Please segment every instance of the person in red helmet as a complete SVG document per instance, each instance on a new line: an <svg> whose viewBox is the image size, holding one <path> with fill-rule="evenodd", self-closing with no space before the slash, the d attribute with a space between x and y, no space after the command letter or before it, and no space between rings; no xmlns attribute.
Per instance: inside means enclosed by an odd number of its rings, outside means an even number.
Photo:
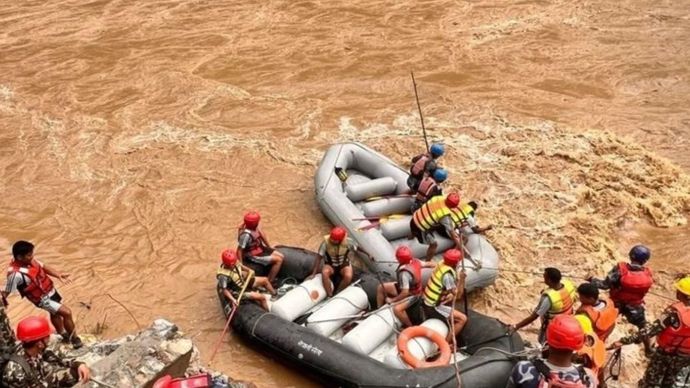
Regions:
<svg viewBox="0 0 690 388"><path fill-rule="evenodd" d="M396 271L397 282L387 282L379 284L377 291L377 306L380 307L385 303L393 304L403 300L409 296L418 297L422 294L423 288L423 284L421 274L423 268L434 268L436 263L430 262L423 262L418 259L413 257L413 253L408 246L403 245L398 247L395 253L396 259L399 265ZM409 317L405 321L409 322Z"/></svg>
<svg viewBox="0 0 690 388"><path fill-rule="evenodd" d="M242 301L246 299L257 302L264 310L268 311L269 307L265 297L260 293L254 290L260 287L264 288L273 295L277 294L267 277L256 277L254 271L240 263L235 253L229 249L225 249L222 253L221 258L222 262L217 271L218 288L223 294L233 305L237 306L240 301L238 301L239 295L246 282L247 284L246 289L242 297Z"/></svg>
<svg viewBox="0 0 690 388"><path fill-rule="evenodd" d="M87 382L90 377L90 370L84 363L73 360L63 359L47 348L52 330L47 319L43 317L31 316L20 321L17 327L16 334L21 344L16 353L11 356L4 368L2 375L2 386L9 388L70 387L80 382Z"/></svg>
<svg viewBox="0 0 690 388"><path fill-rule="evenodd" d="M463 258L463 252L457 249L450 249L443 253L443 260L437 264L428 281L421 297L414 301L410 301L400 308L406 309L411 324L418 325L428 319L435 318L448 323L452 316L454 331L448 331L447 341L452 344L452 335L457 336L461 332L467 321L467 316L454 308L455 301L462 298L465 287L466 273L457 271L458 265Z"/></svg>
<svg viewBox="0 0 690 388"><path fill-rule="evenodd" d="M66 283L70 283L69 274L60 272L48 265L34 258L34 244L27 241L16 241L12 248L13 259L10 263L7 275L7 284L2 292L3 298L15 291L19 292L21 296L29 300L37 307L49 312L51 321L62 337L64 342L71 342L75 349L82 347L82 341L76 333L72 310L62 302L62 297L54 285L51 276Z"/></svg>
<svg viewBox="0 0 690 388"><path fill-rule="evenodd" d="M273 283L281 268L284 257L279 251L273 249L270 245L265 234L259 227L259 223L261 218L259 212L251 211L244 215L243 221L238 230L238 247L236 253L240 261L244 263L245 259L257 264L271 267L267 276L270 282Z"/></svg>
<svg viewBox="0 0 690 388"><path fill-rule="evenodd" d="M590 370L572 362L574 354L585 345L585 334L579 322L571 315L558 315L547 328L546 339L548 346L548 355L546 359L538 358L519 362L514 366L506 388L535 388L546 387L595 388L598 384L597 379L594 373Z"/></svg>
<svg viewBox="0 0 690 388"><path fill-rule="evenodd" d="M422 244L429 244L425 260L430 261L435 254L438 244L433 234L434 231L441 229L454 241L456 249L462 249L462 243L456 229L456 225L451 214L451 209L455 208L459 205L460 197L458 193L453 192L445 196L441 195L432 197L417 210L413 214L410 224L411 234Z"/></svg>
<svg viewBox="0 0 690 388"><path fill-rule="evenodd" d="M339 226L331 228L330 234L324 236L318 251L318 256L314 264L310 278L316 275L321 264L321 270L323 285L328 297L333 296L333 286L330 280L334 273L340 274L341 279L336 293L341 291L351 283L353 275L353 271L350 262L350 255L358 249L353 241L347 237L347 233L345 229Z"/></svg>

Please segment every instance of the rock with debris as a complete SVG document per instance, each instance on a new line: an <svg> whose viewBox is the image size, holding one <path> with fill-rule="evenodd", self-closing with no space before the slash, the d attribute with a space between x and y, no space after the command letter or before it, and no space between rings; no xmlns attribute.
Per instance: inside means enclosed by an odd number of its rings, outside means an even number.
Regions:
<svg viewBox="0 0 690 388"><path fill-rule="evenodd" d="M198 351L191 340L183 335L173 323L163 319L156 319L152 325L135 335L129 335L115 340L99 341L94 337L83 336L85 346L77 350L62 348L58 350L67 356L87 363L91 370L92 382L76 385L80 387L151 387L156 380L168 374L174 378L204 373L210 374L213 388L222 388L231 387L235 388L254 387L251 383L236 382L227 376L202 368ZM56 346L61 347L58 340Z"/></svg>

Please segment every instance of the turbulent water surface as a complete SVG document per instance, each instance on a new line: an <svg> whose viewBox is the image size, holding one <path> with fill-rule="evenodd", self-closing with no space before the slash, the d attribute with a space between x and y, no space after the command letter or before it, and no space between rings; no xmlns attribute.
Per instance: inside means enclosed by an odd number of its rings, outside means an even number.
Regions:
<svg viewBox="0 0 690 388"><path fill-rule="evenodd" d="M214 271L222 248L234 245L236 227L246 209L259 209L272 242L315 248L329 226L314 202L312 178L316 163L330 142L360 140L402 162L423 147L408 71L415 70L430 138L447 143L451 185L482 202L481 221L498 225L489 236L504 256L503 272L496 286L476 295L472 302L480 309L508 320L527 313L541 288L539 277L509 272L555 262L572 275L604 271L635 242L644 241L653 248L659 293L670 295L669 279L690 259L686 213L690 206L689 15L686 1L349 1L61 1L4 1L0 10L0 242L7 261L10 244L20 238L37 242L37 257L71 273L75 283L59 287L86 332L105 322L105 336L136 330L136 324L108 294L123 302L141 322L165 315L196 338L206 358L224 325L214 292ZM317 383L244 345L232 334L212 366L265 386L309 386ZM10 298L12 319L34 312L28 302ZM657 311L665 301L652 298L650 308ZM631 347L625 354L636 361L638 352ZM628 383L637 375L628 363Z"/></svg>

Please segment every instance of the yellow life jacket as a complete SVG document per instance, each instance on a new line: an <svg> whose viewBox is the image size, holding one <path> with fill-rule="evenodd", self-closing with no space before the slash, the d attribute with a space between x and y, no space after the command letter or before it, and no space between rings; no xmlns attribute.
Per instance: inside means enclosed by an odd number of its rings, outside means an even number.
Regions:
<svg viewBox="0 0 690 388"><path fill-rule="evenodd" d="M227 268L222 265L217 269L217 277L222 275L228 277L231 282L230 286L233 290L235 289L240 290L245 281L244 276L243 278L241 271L238 266L231 268Z"/></svg>
<svg viewBox="0 0 690 388"><path fill-rule="evenodd" d="M456 228L462 226L465 222L468 217L473 215L474 209L468 204L466 203L456 208L450 208L450 215L454 223Z"/></svg>
<svg viewBox="0 0 690 388"><path fill-rule="evenodd" d="M337 266L341 266L347 262L348 260L349 247L348 240L344 239L340 244L334 244L330 239L330 235L324 236L324 241L326 249L326 255L325 260L327 264Z"/></svg>
<svg viewBox="0 0 690 388"><path fill-rule="evenodd" d="M439 195L431 198L418 209L414 212L413 217L414 223L420 230L425 231L431 229L439 224L442 218L451 214L451 210L445 204L445 195Z"/></svg>
<svg viewBox="0 0 690 388"><path fill-rule="evenodd" d="M443 279L446 273L450 273L454 279L458 277L457 276L455 269L447 265L443 262L439 262L428 281L424 293L424 303L428 306L435 306L439 305L443 295L444 294Z"/></svg>
<svg viewBox="0 0 690 388"><path fill-rule="evenodd" d="M550 319L560 314L572 314L574 302L577 300L576 288L570 280L563 278L561 282L563 286L560 290L556 290L549 288L542 292L547 295L551 303L551 306L547 314L547 318Z"/></svg>

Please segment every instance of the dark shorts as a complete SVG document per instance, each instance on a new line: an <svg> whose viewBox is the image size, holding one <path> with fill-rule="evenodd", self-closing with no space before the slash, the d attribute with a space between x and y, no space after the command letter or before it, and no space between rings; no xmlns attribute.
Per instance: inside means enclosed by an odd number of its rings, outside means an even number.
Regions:
<svg viewBox="0 0 690 388"><path fill-rule="evenodd" d="M616 303L615 305L619 310L620 314L624 315L627 321L631 324L639 328L643 328L646 324L646 320L645 309L644 305L628 305L620 303Z"/></svg>
<svg viewBox="0 0 690 388"><path fill-rule="evenodd" d="M423 308L423 304L422 297L419 297L410 303L405 311L413 325L419 325L424 322L425 318Z"/></svg>
<svg viewBox="0 0 690 388"><path fill-rule="evenodd" d="M252 262L258 264L265 266L270 265L272 260L271 256L274 250L271 248L263 247L261 253L254 255L247 254L247 259Z"/></svg>
<svg viewBox="0 0 690 388"><path fill-rule="evenodd" d="M326 261L324 264L329 266L333 268L334 272L334 273L338 273L343 269L349 266L350 266L350 264L349 259L347 259L339 266L333 265L333 264Z"/></svg>
<svg viewBox="0 0 690 388"><path fill-rule="evenodd" d="M416 238L419 243L429 245L436 241L433 236L433 231L423 231L414 223L414 219L410 219L410 228L412 235Z"/></svg>
<svg viewBox="0 0 690 388"><path fill-rule="evenodd" d="M51 296L43 299L39 302L36 306L47 311L52 315L56 314L62 305L61 302L62 298L58 291L54 289Z"/></svg>

